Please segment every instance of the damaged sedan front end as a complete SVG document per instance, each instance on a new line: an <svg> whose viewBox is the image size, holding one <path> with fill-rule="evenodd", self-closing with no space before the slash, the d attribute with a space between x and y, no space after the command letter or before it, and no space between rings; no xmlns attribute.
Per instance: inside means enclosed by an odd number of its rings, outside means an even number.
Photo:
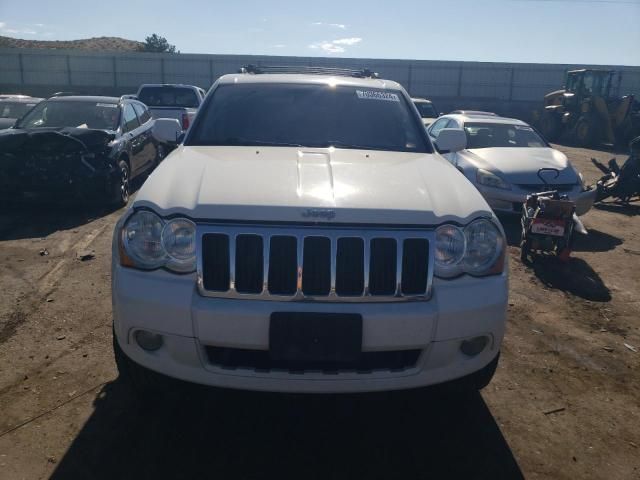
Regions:
<svg viewBox="0 0 640 480"><path fill-rule="evenodd" d="M54 200L80 199L123 206L129 201L130 179L151 171L162 157L162 148L152 136L154 121L145 105L138 101L126 98L81 96L64 96L51 98L38 104L12 128L0 132L0 192L11 199L48 197Z"/></svg>
<svg viewBox="0 0 640 480"><path fill-rule="evenodd" d="M41 195L49 195L79 196L86 198L97 197L101 199L112 194L119 181L120 174L112 146L116 132L79 128L63 128L54 130L44 129L28 130L12 129L0 136L0 190L13 197Z"/></svg>

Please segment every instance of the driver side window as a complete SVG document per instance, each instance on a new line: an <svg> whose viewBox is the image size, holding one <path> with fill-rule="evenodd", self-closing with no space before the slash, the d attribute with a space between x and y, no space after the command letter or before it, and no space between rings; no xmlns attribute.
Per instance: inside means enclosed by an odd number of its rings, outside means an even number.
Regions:
<svg viewBox="0 0 640 480"><path fill-rule="evenodd" d="M134 110L131 104L127 104L124 106L123 121L123 130L125 133L131 131L135 129L140 125L138 119Z"/></svg>

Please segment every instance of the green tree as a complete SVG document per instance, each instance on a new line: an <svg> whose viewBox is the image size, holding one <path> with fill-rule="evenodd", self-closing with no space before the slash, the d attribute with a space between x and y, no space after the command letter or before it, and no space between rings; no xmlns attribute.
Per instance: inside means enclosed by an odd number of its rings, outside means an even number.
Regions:
<svg viewBox="0 0 640 480"><path fill-rule="evenodd" d="M166 38L158 35L154 33L150 36L146 37L145 41L143 45L142 50L147 52L172 53L177 53L175 45L169 44Z"/></svg>

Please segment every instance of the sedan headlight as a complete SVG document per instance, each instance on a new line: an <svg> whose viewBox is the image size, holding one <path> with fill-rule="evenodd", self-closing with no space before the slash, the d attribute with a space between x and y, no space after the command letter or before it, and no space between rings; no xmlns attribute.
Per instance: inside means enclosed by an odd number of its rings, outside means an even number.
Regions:
<svg viewBox="0 0 640 480"><path fill-rule="evenodd" d="M505 241L502 234L492 221L485 219L478 219L463 228L452 225L442 225L436 229L435 262L435 275L442 278L451 278L465 273L476 276L481 276L501 273L504 267Z"/></svg>
<svg viewBox="0 0 640 480"><path fill-rule="evenodd" d="M195 223L185 218L177 218L166 221L151 211L141 210L134 213L125 223L120 235L120 265L148 270L163 268L182 273L194 271L196 259L195 250Z"/></svg>
<svg viewBox="0 0 640 480"><path fill-rule="evenodd" d="M511 187L509 184L497 175L493 173L483 169L478 169L477 171L476 178L477 182L482 185L494 188L505 189L509 190Z"/></svg>

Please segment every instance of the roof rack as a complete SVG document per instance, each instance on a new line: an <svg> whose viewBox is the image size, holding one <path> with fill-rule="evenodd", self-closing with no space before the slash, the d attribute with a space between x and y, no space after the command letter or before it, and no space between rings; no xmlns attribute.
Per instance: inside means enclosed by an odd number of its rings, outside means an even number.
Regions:
<svg viewBox="0 0 640 480"><path fill-rule="evenodd" d="M314 66L265 66L247 65L239 69L238 73L255 74L310 74L323 75L342 76L360 78L379 78L379 74L368 69L354 69Z"/></svg>

